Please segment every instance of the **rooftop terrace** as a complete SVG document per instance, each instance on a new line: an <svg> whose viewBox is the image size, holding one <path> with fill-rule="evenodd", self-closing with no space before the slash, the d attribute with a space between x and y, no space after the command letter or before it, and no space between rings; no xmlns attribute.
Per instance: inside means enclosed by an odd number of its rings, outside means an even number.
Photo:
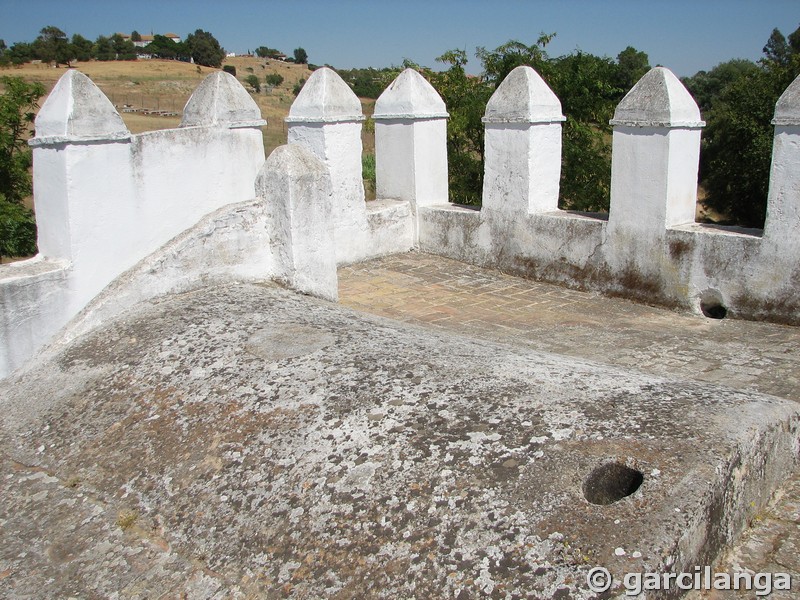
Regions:
<svg viewBox="0 0 800 600"><path fill-rule="evenodd" d="M725 552L744 524L761 519L734 556L742 568L796 573L798 480L782 481L795 462L798 420L798 329L779 325L703 318L524 280L430 255L410 253L339 269L340 305L306 297L269 283L206 287L140 304L95 331L46 350L34 363L2 384L3 542L0 554L0 594L10 597L364 598L593 597L585 582L589 567L604 566L619 578L626 572L680 570ZM605 506L592 503L590 473L607 464L623 465L643 475L640 488ZM769 490L785 483L790 493L770 509ZM595 485L611 494L625 494L607 483Z"/></svg>

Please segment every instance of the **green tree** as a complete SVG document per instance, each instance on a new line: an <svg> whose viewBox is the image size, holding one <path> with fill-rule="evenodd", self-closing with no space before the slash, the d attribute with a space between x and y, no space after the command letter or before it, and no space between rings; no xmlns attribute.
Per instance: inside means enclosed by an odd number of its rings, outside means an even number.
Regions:
<svg viewBox="0 0 800 600"><path fill-rule="evenodd" d="M259 93L261 89L259 78L254 74L250 74L245 78L245 82L251 87L254 92Z"/></svg>
<svg viewBox="0 0 800 600"><path fill-rule="evenodd" d="M71 62L75 57L74 48L70 45L66 34L61 30L54 26L48 26L43 28L33 45L34 52L38 58L46 62L55 62L57 68L61 63L69 67Z"/></svg>
<svg viewBox="0 0 800 600"><path fill-rule="evenodd" d="M617 75L615 79L615 85L626 92L630 90L650 69L649 58L645 52L639 51L629 45L617 55Z"/></svg>
<svg viewBox="0 0 800 600"><path fill-rule="evenodd" d="M301 78L295 86L294 85L293 92L294 96L300 95L299 94L303 87L306 81L304 78Z"/></svg>
<svg viewBox="0 0 800 600"><path fill-rule="evenodd" d="M145 48L146 52L158 58L167 59L175 59L186 54L182 44L177 43L172 39L162 35L156 34L151 42Z"/></svg>
<svg viewBox="0 0 800 600"><path fill-rule="evenodd" d="M727 223L748 227L763 227L766 211L773 138L772 120L776 102L783 92L800 73L800 26L786 40L779 30L774 30L764 48L764 56L758 65L741 61L730 61L717 67L708 73L699 73L686 81L688 88L706 108L704 115L707 125L703 133L700 166L700 183L706 193L705 204L722 215Z"/></svg>
<svg viewBox="0 0 800 600"><path fill-rule="evenodd" d="M293 51L294 62L298 64L308 64L308 56L305 50L301 47L298 48Z"/></svg>
<svg viewBox="0 0 800 600"><path fill-rule="evenodd" d="M223 67L223 71L230 74L235 77L236 77L236 68L232 65L224 65Z"/></svg>
<svg viewBox="0 0 800 600"><path fill-rule="evenodd" d="M354 93L359 97L364 98L378 98L390 83L402 70L398 67L391 67L381 69L369 68L365 68L345 70L337 70L342 79L352 88Z"/></svg>
<svg viewBox="0 0 800 600"><path fill-rule="evenodd" d="M544 77L548 69L549 58L546 52L545 48L555 36L555 33L551 34L542 33L535 43L529 46L516 40L511 40L492 51L488 51L480 46L476 51L476 57L480 59L483 66L486 81L490 83L496 88L514 68L523 65L531 66Z"/></svg>
<svg viewBox="0 0 800 600"><path fill-rule="evenodd" d="M276 49L263 46L259 46L261 47L256 48L255 53L258 57L263 58L273 58L282 55L280 51Z"/></svg>
<svg viewBox="0 0 800 600"><path fill-rule="evenodd" d="M456 202L479 204L481 199L483 172L483 126L481 119L490 95L513 69L522 65L531 66L542 76L560 100L567 119L564 128L562 169L559 204L561 208L588 211L608 211L610 184L610 121L615 107L626 91L619 86L620 80L631 79L647 65L647 55L629 47L621 53L624 68L611 59L580 52L552 59L545 49L555 34L542 34L532 46L512 40L491 51L481 48L475 51L484 68L483 78L468 77L463 70L468 58L463 50L450 51L438 59L451 67L443 73L426 75L445 100L451 117L448 126L448 153L451 195Z"/></svg>
<svg viewBox="0 0 800 600"><path fill-rule="evenodd" d="M28 169L31 164L31 153L27 145L27 140L34 120L39 98L46 92L40 83L27 83L20 77L0 77L0 82L4 91L0 99L0 191L8 201L18 202L31 193L31 185Z"/></svg>
<svg viewBox="0 0 800 600"><path fill-rule="evenodd" d="M469 77L466 73L467 56L465 51L456 49L446 52L435 60L450 66L446 71L435 73L427 70L423 72L442 97L450 114L447 136L449 187L452 200L457 203L479 205L481 201L483 181L483 168L484 152L482 116L493 89L481 78ZM416 67L406 61L403 67Z"/></svg>
<svg viewBox="0 0 800 600"><path fill-rule="evenodd" d="M93 43L79 34L73 34L71 40L71 44L73 48L75 59L82 62L88 61L93 58Z"/></svg>
<svg viewBox="0 0 800 600"><path fill-rule="evenodd" d="M767 60L782 65L787 64L790 56L790 50L785 36L776 27L772 32L767 42L763 48L763 52Z"/></svg>
<svg viewBox="0 0 800 600"><path fill-rule="evenodd" d="M33 49L31 44L23 42L17 42L10 47L6 52L6 55L9 59L11 63L18 66L30 61L33 59Z"/></svg>
<svg viewBox="0 0 800 600"><path fill-rule="evenodd" d="M119 34L114 34L110 39L116 60L134 60L138 57L135 46L131 40L127 40Z"/></svg>
<svg viewBox="0 0 800 600"><path fill-rule="evenodd" d="M759 70L759 65L751 61L743 59L734 59L717 65L709 71L700 71L691 77L683 78L682 82L692 95L704 116L711 110L722 92L728 85L743 77L755 75Z"/></svg>
<svg viewBox="0 0 800 600"><path fill-rule="evenodd" d="M561 101L563 112L567 118L563 130L563 156L561 173L559 206L564 209L604 212L608 210L610 201L611 153L611 129L609 122L619 101L628 90L615 85L620 78L617 64L610 59L579 52L552 60L550 67L551 78L547 81Z"/></svg>
<svg viewBox="0 0 800 600"><path fill-rule="evenodd" d="M718 97L717 104L707 115L707 126L704 131L700 168L700 181L707 193L705 204L724 216L733 224L750 227L762 227L765 216L772 143L772 128L770 124L774 111L774 106L782 90L774 77L767 70L759 70L731 82Z"/></svg>
<svg viewBox="0 0 800 600"><path fill-rule="evenodd" d="M220 68L226 52L221 47L219 43L211 33L198 29L193 34L189 34L184 42L187 53L196 64L209 67Z"/></svg>
<svg viewBox="0 0 800 600"><path fill-rule="evenodd" d="M31 181L29 170L31 163L31 152L27 145L27 141L38 105L38 101L46 92L40 83L27 83L20 77L1 77L0 82L4 91L0 98L0 255L13 256L33 254L35 250L36 237L35 224L31 213L22 204L23 199L31 193Z"/></svg>
<svg viewBox="0 0 800 600"><path fill-rule="evenodd" d="M138 31L134 30L131 34L130 39L133 42L141 42L142 40L140 33Z"/></svg>
<svg viewBox="0 0 800 600"><path fill-rule="evenodd" d="M266 75L265 80L267 85L272 86L279 86L283 83L284 79L280 74L274 73Z"/></svg>
<svg viewBox="0 0 800 600"><path fill-rule="evenodd" d="M109 38L101 35L96 40L93 46L93 55L97 60L104 61L116 60L116 55L113 44Z"/></svg>
<svg viewBox="0 0 800 600"><path fill-rule="evenodd" d="M21 204L8 201L0 192L0 258L5 257L29 256L35 254L37 250L36 238L37 234L35 218L32 212Z"/></svg>

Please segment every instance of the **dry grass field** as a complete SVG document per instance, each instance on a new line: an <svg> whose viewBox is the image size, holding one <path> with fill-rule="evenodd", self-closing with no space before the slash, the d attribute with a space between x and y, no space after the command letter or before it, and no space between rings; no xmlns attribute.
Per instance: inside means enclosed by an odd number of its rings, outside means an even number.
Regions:
<svg viewBox="0 0 800 600"><path fill-rule="evenodd" d="M159 60L139 60L135 61L99 61L77 62L72 66L91 78L119 110L124 121L132 133L178 127L182 110L196 86L214 69L177 61ZM243 83L248 75L255 74L262 83L262 93L252 94L268 124L263 129L265 148L268 154L276 147L286 142L286 128L284 120L295 97L292 90L301 79L308 79L311 73L307 66L253 57L228 57L223 64L235 66L238 80ZM21 67L0 68L0 76L19 76L29 81L40 81L49 92L66 69L42 64L27 64ZM123 112L123 105L129 105L135 109L157 110L174 112L179 115L168 117L142 114L138 112ZM266 74L278 73L285 79L281 85L267 92L265 82ZM363 101L366 114L370 114L374 100ZM365 149L371 152L372 140L365 136Z"/></svg>

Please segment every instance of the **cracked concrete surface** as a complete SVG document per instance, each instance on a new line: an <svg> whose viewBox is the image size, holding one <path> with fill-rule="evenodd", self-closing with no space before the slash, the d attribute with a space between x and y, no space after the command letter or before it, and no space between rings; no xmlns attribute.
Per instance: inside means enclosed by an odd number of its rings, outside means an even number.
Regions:
<svg viewBox="0 0 800 600"><path fill-rule="evenodd" d="M367 316L265 283L202 289L145 303L92 333L42 355L29 369L0 384L2 423L0 594L13 598L67 597L106 598L480 598L592 598L584 578L591 566L602 565L619 574L634 570L670 570L711 559L766 500L796 459L798 405L771 396L644 374L504 343ZM592 504L583 497L583 483L593 468L615 461L642 473L641 488L606 507Z"/></svg>

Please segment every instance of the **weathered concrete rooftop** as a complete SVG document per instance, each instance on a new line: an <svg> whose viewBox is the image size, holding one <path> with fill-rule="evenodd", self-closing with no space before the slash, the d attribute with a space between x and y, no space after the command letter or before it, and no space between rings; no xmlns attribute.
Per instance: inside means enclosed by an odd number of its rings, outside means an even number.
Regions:
<svg viewBox="0 0 800 600"><path fill-rule="evenodd" d="M50 347L26 371L0 383L2 475L0 596L14 598L480 598L592 598L584 577L591 566L605 566L613 573L677 570L711 562L793 467L797 454L800 331L794 328L731 320L715 321L534 283L420 254L409 254L340 269L340 305L307 298L269 283L206 288L149 302L71 343ZM591 481L591 472L609 463L611 475ZM782 546L776 542L767 560L778 560Z"/></svg>

